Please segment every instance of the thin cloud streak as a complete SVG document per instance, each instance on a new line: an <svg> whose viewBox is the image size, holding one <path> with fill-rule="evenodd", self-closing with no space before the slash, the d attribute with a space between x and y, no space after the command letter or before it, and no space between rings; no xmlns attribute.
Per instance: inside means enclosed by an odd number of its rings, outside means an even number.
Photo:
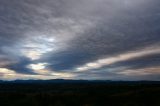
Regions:
<svg viewBox="0 0 160 106"><path fill-rule="evenodd" d="M127 53L116 55L118 56L108 57L110 58L99 59L93 62L86 63L85 65L80 67L76 68L77 71L85 71L95 69L101 68L107 65L109 65L119 62L128 60L132 59L137 58L148 55L160 53L160 49L159 47L155 48L153 47L149 47L149 49L147 48L141 50L131 51Z"/></svg>

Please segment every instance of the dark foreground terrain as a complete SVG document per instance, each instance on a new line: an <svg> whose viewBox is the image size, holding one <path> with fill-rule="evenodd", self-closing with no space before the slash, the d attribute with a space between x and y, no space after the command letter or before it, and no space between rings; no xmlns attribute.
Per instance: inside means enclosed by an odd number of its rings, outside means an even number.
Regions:
<svg viewBox="0 0 160 106"><path fill-rule="evenodd" d="M23 81L19 81L17 82L1 82L0 85L0 106L160 106L160 83L158 82L123 82L101 81L97 82L91 81L93 82L85 81L65 81L48 81L50 82L31 81L27 82Z"/></svg>

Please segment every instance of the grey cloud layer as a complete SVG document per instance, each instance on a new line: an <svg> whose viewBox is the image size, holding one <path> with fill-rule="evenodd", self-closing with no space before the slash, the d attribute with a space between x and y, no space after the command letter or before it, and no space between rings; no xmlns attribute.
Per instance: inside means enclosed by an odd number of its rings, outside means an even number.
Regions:
<svg viewBox="0 0 160 106"><path fill-rule="evenodd" d="M160 65L160 60L159 53L154 54L150 54L132 59L121 61L117 63L106 65L98 69L87 70L84 72L76 72L77 67L83 67L86 63L91 63L100 59L112 57L132 51L140 51L147 47L157 47L160 43L160 9L158 0L94 0L24 0L1 0L0 3L0 68L7 68L13 70L18 73L35 74L33 70L26 67L31 64L42 63L48 63L46 68L53 71L72 73L75 75L75 79L90 77L89 79L126 79L131 78L125 75L116 73L118 70L123 71L126 69L138 70L139 69L154 67ZM154 75L147 75L146 79L150 79L152 78L159 80L159 77L155 77ZM137 75L132 78L139 79ZM145 79L144 75L142 79Z"/></svg>

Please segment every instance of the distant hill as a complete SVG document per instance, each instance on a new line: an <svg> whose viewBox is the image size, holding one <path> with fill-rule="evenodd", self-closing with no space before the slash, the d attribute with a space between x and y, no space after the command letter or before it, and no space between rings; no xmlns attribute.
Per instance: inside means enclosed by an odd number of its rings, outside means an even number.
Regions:
<svg viewBox="0 0 160 106"><path fill-rule="evenodd" d="M21 80L7 81L0 80L1 85L3 83L36 83L40 84L43 83L41 84L46 83L58 83L56 84L61 83L101 83L116 84L122 84L120 83L125 84L160 84L160 81L119 81L105 80L71 80L67 79L69 80L63 79L53 79L49 80Z"/></svg>

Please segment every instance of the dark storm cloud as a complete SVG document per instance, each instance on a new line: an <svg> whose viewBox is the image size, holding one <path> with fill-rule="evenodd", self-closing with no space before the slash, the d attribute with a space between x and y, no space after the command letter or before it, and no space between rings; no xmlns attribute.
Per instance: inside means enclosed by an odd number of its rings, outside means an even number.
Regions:
<svg viewBox="0 0 160 106"><path fill-rule="evenodd" d="M20 56L22 55L20 51L18 46L20 46L23 44L26 38L31 36L35 36L39 37L36 35L27 35L26 37L25 33L29 31L39 31L41 26L44 25L44 27L46 27L47 21L46 22L48 16L56 17L61 15L62 14L63 16L63 12L59 12L62 10L58 6L63 7L65 6L59 6L64 4L60 0L58 1L56 0L44 2L43 0L39 1L40 0L31 1L33 0L23 0L19 1L13 0L12 1L8 0L1 0L0 3L0 49L0 53L4 55L8 56L7 61L14 61L18 61L17 63L11 64L8 68L20 73L29 73L32 71L29 69L25 67L31 63L32 62L28 59L24 59L25 57ZM48 14L49 11L46 10L50 10L52 12ZM3 60L1 59L2 63L4 60L3 58ZM18 43L22 41L22 44L20 43ZM66 9L62 9L63 10L65 10ZM10 58L11 56L11 60Z"/></svg>
<svg viewBox="0 0 160 106"><path fill-rule="evenodd" d="M86 58L88 61L92 61L89 59L93 56L91 54L87 54L86 52L75 50L76 51L70 50L72 51L64 51L60 53L58 53L54 55L48 59L46 60L48 61L52 64L48 66L49 68L54 69L59 71L64 70L69 70L74 68L80 65L80 64L84 64L86 62Z"/></svg>
<svg viewBox="0 0 160 106"><path fill-rule="evenodd" d="M57 60L60 64L64 62L71 65L70 69L72 69L75 63L75 67L77 66L77 62L79 65L83 65L84 63L108 56L116 55L118 54L127 52L156 44L158 45L160 41L159 31L160 27L160 20L159 22L160 14L159 16L160 9L158 8L157 7L159 3L160 2L157 1L153 2L149 2L152 4L147 4L147 7L139 7L138 9L134 8L119 8L122 10L116 10L121 13L114 14L114 17L108 21L107 18L107 14L108 12L105 7L102 7L101 13L93 14L100 18L101 16L101 19L97 25L88 30L80 36L74 39L73 40L73 41L69 43L70 46L66 53L64 52L61 56L61 52L58 56L55 57L57 58L63 56L68 57L70 58L65 58L57 59ZM72 64L72 59L71 55L68 55L68 51L72 54L75 52L76 56L73 55L74 60ZM90 55L90 56L83 58L78 58L85 53ZM63 67L63 65L56 65L55 68L59 67L65 69L65 63ZM83 51L83 53L77 53L76 51ZM66 67L67 70L70 67ZM55 59L53 55L53 60ZM105 13L106 15L103 14Z"/></svg>
<svg viewBox="0 0 160 106"><path fill-rule="evenodd" d="M5 67L8 69L13 70L14 70L18 73L25 74L33 75L36 73L32 72L34 71L30 69L26 67L26 66L30 64L32 62L28 59L23 57L21 57L19 61L16 63L11 64Z"/></svg>
<svg viewBox="0 0 160 106"><path fill-rule="evenodd" d="M122 10L122 14L118 14L113 17L112 18L110 22L106 22L105 17L101 22L93 28L87 31L86 32L83 36L81 36L73 41L74 42L72 47L79 48L85 51L90 52L94 54L102 56L108 54L108 55L119 54L119 53L127 51L136 49L150 45L160 42L159 30L160 26L160 22L159 20L160 16L158 12L154 14L153 14L155 10L154 11L154 7L152 7L145 10L146 12L140 12L139 14L139 10L134 11L133 9L127 11L129 12L124 12L124 14ZM130 12L132 12L133 11L132 15Z"/></svg>
<svg viewBox="0 0 160 106"><path fill-rule="evenodd" d="M91 63L100 59L114 57L123 54L135 51L136 52L140 51L148 47L157 47L160 43L160 10L159 6L160 4L159 0L110 0L19 0L21 1L13 0L1 0L0 3L0 64L1 68L5 68L16 71L17 73L34 74L32 69L26 68L29 64L48 63L47 67L52 71L61 72L74 72L79 67L83 67L86 63ZM118 75L110 71L117 70L118 67L128 67L131 69L136 69L156 66L160 65L159 54L149 53L147 55L135 57L121 61L113 62L113 64L105 65L97 69L91 68L90 72L85 72L73 73L77 74L77 78L90 76L96 79L106 79L105 75L110 76L114 79L122 78L127 79L127 77ZM36 66L36 69L41 67ZM120 71L125 69L121 68Z"/></svg>

